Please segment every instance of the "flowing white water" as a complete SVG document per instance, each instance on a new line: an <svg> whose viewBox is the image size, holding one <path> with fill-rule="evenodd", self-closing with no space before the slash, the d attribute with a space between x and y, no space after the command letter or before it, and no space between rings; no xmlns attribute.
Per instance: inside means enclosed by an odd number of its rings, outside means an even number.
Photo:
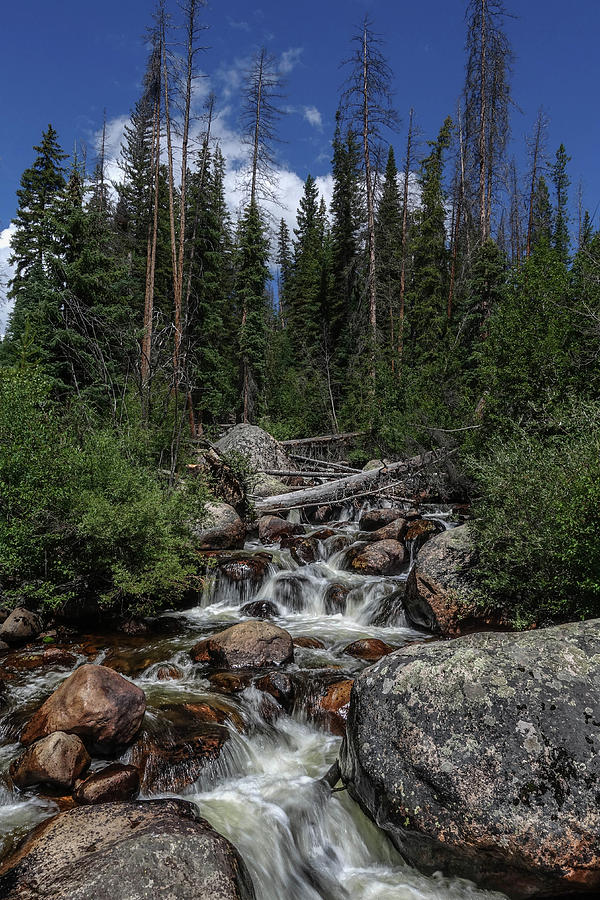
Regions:
<svg viewBox="0 0 600 900"><path fill-rule="evenodd" d="M114 642L97 652L96 662L111 662L117 650L130 661L133 680L146 692L148 729L161 729L167 710L178 704L197 702L226 705L236 713L228 725L230 736L218 760L206 766L197 782L178 795L197 803L200 813L236 845L251 871L258 900L468 900L490 900L503 896L482 890L463 880L424 875L406 865L383 832L370 822L344 791L332 793L320 780L338 756L340 739L315 727L301 708L292 715L265 716L265 695L251 687L232 697L217 693L201 668L191 662L188 650L199 637L241 620L240 607L249 600L273 601L280 612L274 621L295 636L316 637L324 644L323 648L296 648L295 661L288 671L311 683L311 677L338 671L340 679L354 676L366 664L344 653L345 645L360 638L377 638L397 647L424 636L409 627L398 598L383 619L393 624L374 625L383 604L405 581L407 573L391 578L360 576L343 568L347 549L339 549L340 530L351 544L357 525L348 520L334 537L320 542L318 561L300 567L287 550L272 552L272 559L258 583L231 583L217 574L196 608L165 616L177 630L166 637L128 643L125 637L115 652ZM65 676L65 669L17 677L9 689L11 711L3 732L0 766L4 770L18 751L14 718L19 708L34 709ZM54 803L29 792L19 794L0 786L0 838L8 845L58 808ZM326 613L325 594L332 583L350 589L344 613ZM166 664L177 667L170 680L160 680L160 666ZM248 546L249 552L264 552L265 548L255 543ZM239 731L240 719L245 723L244 734Z"/></svg>

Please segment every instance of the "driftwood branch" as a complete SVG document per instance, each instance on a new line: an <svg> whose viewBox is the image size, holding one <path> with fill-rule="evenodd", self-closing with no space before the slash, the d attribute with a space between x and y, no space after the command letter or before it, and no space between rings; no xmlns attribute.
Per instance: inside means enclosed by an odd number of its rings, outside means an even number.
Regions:
<svg viewBox="0 0 600 900"><path fill-rule="evenodd" d="M325 435L301 439L290 439L278 442L285 447L289 447L318 444L324 444L333 443L346 440L364 435L364 432L358 432Z"/></svg>
<svg viewBox="0 0 600 900"><path fill-rule="evenodd" d="M338 463L307 457L298 454L288 453L289 457L302 463L307 463L316 466L321 466L328 469L335 470L339 472L344 472L349 474L358 473L363 470Z"/></svg>
<svg viewBox="0 0 600 900"><path fill-rule="evenodd" d="M282 511L299 507L308 507L354 499L358 496L374 493L389 489L392 482L395 487L405 483L406 479L416 475L428 465L441 459L435 452L430 451L416 457L368 471L341 478L331 482L302 490L268 497L255 502L256 511L260 514L276 511ZM448 457L448 452L443 458Z"/></svg>

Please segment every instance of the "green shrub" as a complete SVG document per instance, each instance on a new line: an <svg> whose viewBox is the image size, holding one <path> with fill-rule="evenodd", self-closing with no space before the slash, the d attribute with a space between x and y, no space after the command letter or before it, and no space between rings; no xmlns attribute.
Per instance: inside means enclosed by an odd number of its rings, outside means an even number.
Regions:
<svg viewBox="0 0 600 900"><path fill-rule="evenodd" d="M148 610L176 600L183 593L195 568L186 522L192 508L197 518L206 495L200 481L187 491L168 491L153 472L130 453L131 434L126 438L106 428L82 433L74 426L75 417L66 417L50 402L50 383L37 371L26 373L0 368L0 582L11 595L54 606L85 593L93 593L110 606L116 604L129 611Z"/></svg>
<svg viewBox="0 0 600 900"><path fill-rule="evenodd" d="M476 574L483 592L497 603L508 607L514 620L522 624L600 616L600 404L576 404L547 423L543 432L532 434L519 430L478 461L471 460L471 469L477 480L481 496L475 505L474 532L479 554L479 561Z"/></svg>

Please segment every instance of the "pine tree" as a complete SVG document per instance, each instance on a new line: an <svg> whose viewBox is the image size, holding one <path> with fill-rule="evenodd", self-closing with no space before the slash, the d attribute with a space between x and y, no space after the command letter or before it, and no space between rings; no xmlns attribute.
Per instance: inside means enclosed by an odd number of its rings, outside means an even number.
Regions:
<svg viewBox="0 0 600 900"><path fill-rule="evenodd" d="M570 180L567 174L567 165L570 160L566 153L565 147L562 143L557 150L555 163L552 169L552 179L554 184L556 196L556 210L554 222L553 245L561 260L566 263L569 257L570 243L568 226L569 218L567 206L568 202L568 188L570 184Z"/></svg>
<svg viewBox="0 0 600 900"><path fill-rule="evenodd" d="M398 326L402 244L402 216L394 152L390 145L381 197L378 208L376 227L376 242L378 266L377 278L378 292L379 329L386 337L385 344L387 355L391 357L393 367L395 362L397 331Z"/></svg>
<svg viewBox="0 0 600 900"><path fill-rule="evenodd" d="M552 238L553 215L549 192L547 184L543 176L539 177L533 198L531 222L531 233L530 248L532 249L544 243L549 246Z"/></svg>
<svg viewBox="0 0 600 900"><path fill-rule="evenodd" d="M251 202L245 210L239 225L238 246L237 254L238 258L236 285L236 295L238 306L242 312L239 333L241 364L242 417L244 422L254 422L260 411L265 376L267 321L268 306L266 288L270 275L268 265L269 246L264 225L257 204Z"/></svg>
<svg viewBox="0 0 600 900"><path fill-rule="evenodd" d="M289 325L299 361L307 358L313 361L321 338L321 322L322 260L324 229L319 212L319 202L317 186L314 178L308 174L297 213L297 226L294 230L294 258L290 291Z"/></svg>
<svg viewBox="0 0 600 900"><path fill-rule="evenodd" d="M284 219L281 218L278 234L276 262L279 268L278 285L278 301L279 319L284 328L287 321L289 306L289 296L292 274L292 260L289 229Z"/></svg>

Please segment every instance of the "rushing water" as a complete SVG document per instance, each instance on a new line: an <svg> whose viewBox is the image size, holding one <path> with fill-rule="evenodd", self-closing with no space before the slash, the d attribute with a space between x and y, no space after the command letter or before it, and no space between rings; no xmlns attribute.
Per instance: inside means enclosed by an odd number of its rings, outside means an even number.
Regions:
<svg viewBox="0 0 600 900"><path fill-rule="evenodd" d="M427 877L406 865L383 832L367 819L343 789L332 793L320 780L337 757L340 739L311 724L301 703L288 715L279 713L253 686L226 698L206 679L206 672L191 662L188 651L198 638L241 620L240 606L251 599L275 600L281 613L275 621L295 636L316 636L326 648L296 648L294 664L287 668L310 684L311 677L337 669L340 679L351 677L367 665L342 652L349 642L362 638L378 638L397 647L424 636L410 629L400 606L381 615L384 600L407 578L406 574L391 578L359 576L344 569L345 556L357 527L349 515L333 536L319 543L319 561L300 567L287 551L268 549L273 556L261 584L233 584L218 576L210 581L198 606L184 612L165 615L166 633L134 638L111 635L83 642L76 664L89 659L112 666L134 680L147 694L146 729L165 728L165 710L184 703L203 702L229 709L229 737L218 759L204 767L199 778L180 793L154 793L147 796L181 796L196 803L202 816L236 845L251 871L258 900L392 900L452 900L503 897L479 889L468 882L436 875ZM65 669L17 673L7 688L8 713L0 721L0 767L5 770L19 751L17 739L21 724L68 673ZM58 809L54 800L31 792L17 793L0 784L0 840L6 852L22 834ZM326 614L324 600L327 587L334 583L350 588L345 613ZM160 665L177 665L176 678L160 681ZM249 542L249 552L265 551L261 544ZM432 515L447 526L444 514Z"/></svg>

